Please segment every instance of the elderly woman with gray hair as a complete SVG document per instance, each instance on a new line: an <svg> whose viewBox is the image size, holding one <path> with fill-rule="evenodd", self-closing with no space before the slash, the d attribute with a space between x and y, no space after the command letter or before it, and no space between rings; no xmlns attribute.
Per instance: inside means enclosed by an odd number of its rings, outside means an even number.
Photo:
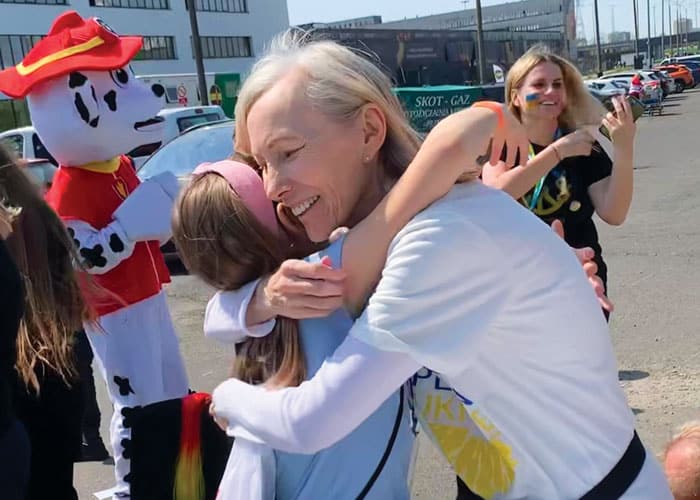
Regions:
<svg viewBox="0 0 700 500"><path fill-rule="evenodd" d="M617 369L606 321L573 253L553 232L505 194L475 181L456 185L449 194L413 218L394 238L376 289L345 340L309 380L299 386L274 391L230 379L214 390L214 411L231 435L241 435L286 452L313 453L328 447L351 432L407 380L415 417L470 489L471 498L671 498L661 468L637 437L633 417L617 380ZM260 165L268 197L278 203L278 212L290 231L302 229L312 241L324 242L338 226L354 226L372 211L415 155L417 147L404 116L374 104L391 91L389 81L367 81L368 61L332 42L299 43L295 37L286 37L258 62L240 92L236 113L238 145ZM250 284L248 299L233 313L240 323L260 327L246 333L261 336L276 315L328 314L343 293L342 279L319 282L289 270ZM459 149L460 119L449 117L430 134L449 151ZM221 296L209 306L208 318L232 313Z"/></svg>

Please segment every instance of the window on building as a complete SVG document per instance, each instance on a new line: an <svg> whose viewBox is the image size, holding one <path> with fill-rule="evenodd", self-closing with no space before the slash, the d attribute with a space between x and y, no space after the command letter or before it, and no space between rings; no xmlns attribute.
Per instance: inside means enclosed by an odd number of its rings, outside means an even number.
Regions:
<svg viewBox="0 0 700 500"><path fill-rule="evenodd" d="M246 37L240 36L234 37L204 36L200 37L202 50L202 57L210 59L219 58L229 58L252 57L251 37Z"/></svg>
<svg viewBox="0 0 700 500"><path fill-rule="evenodd" d="M19 63L42 37L39 35L0 35L0 68L11 67Z"/></svg>
<svg viewBox="0 0 700 500"><path fill-rule="evenodd" d="M7 4L28 4L49 5L67 5L67 0L0 0L0 4L4 3Z"/></svg>
<svg viewBox="0 0 700 500"><path fill-rule="evenodd" d="M248 13L247 0L195 0L196 9L199 11L210 12L246 13ZM186 1L185 5L188 6Z"/></svg>
<svg viewBox="0 0 700 500"><path fill-rule="evenodd" d="M140 9L161 10L165 10L169 9L169 0L89 0L89 5L93 7L129 8Z"/></svg>
<svg viewBox="0 0 700 500"><path fill-rule="evenodd" d="M170 36L143 36L143 46L141 50L133 60L171 60L176 59L174 37Z"/></svg>

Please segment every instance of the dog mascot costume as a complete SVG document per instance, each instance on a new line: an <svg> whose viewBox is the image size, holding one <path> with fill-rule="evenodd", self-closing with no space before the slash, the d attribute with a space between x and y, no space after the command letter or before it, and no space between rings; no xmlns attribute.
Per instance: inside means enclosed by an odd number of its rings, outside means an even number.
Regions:
<svg viewBox="0 0 700 500"><path fill-rule="evenodd" d="M129 497L130 447L130 429L124 425L123 417L131 408L169 399L182 398L188 393L187 377L162 287L170 278L160 247L170 236L171 207L178 190L177 180L170 174L159 176L139 184L131 161L125 154L138 146L161 141L162 123L156 116L163 103L164 88L160 85L146 86L135 78L128 64L143 46L141 37L119 36L98 18L84 19L76 12L68 10L55 20L47 36L36 44L20 64L0 73L0 90L12 98L27 98L33 124L42 141L60 165L46 199L65 222L89 276L84 278L86 296L99 315L99 325L86 325L87 332L114 407L111 428L117 486L115 497Z"/></svg>

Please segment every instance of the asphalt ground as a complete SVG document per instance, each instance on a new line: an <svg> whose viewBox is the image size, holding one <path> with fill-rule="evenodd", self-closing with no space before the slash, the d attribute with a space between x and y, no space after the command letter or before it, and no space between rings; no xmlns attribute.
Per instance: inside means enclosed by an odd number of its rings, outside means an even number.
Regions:
<svg viewBox="0 0 700 500"><path fill-rule="evenodd" d="M658 455L679 424L700 416L700 153L698 139L700 124L700 89L668 97L662 116L644 117L639 121L635 160L635 195L629 218L622 227L609 227L599 222L602 244L609 267L610 296L617 306L611 321L611 332L619 363L620 377L638 420L638 433ZM212 291L192 277L179 275L167 289L172 315L178 329L192 387L201 391L211 391L226 375L231 355L230 351L204 338L201 329L204 307ZM417 499L451 499L455 497L454 477L445 462L429 442L421 437L413 484L413 496ZM109 462L76 464L75 482L81 500L92 498L93 493L113 486L113 468ZM102 434L107 442L111 409L102 380L97 380L99 402L103 412Z"/></svg>

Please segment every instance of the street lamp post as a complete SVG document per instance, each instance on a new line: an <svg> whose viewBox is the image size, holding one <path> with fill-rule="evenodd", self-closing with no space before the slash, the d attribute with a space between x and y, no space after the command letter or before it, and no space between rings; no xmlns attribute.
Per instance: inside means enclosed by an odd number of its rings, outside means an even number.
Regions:
<svg viewBox="0 0 700 500"><path fill-rule="evenodd" d="M651 36L651 19L650 0L647 0L647 55L648 67L651 68L652 64Z"/></svg>
<svg viewBox="0 0 700 500"><path fill-rule="evenodd" d="M639 56L639 49L638 44L639 36L638 19L637 0L632 0L633 6L634 23L635 37L634 45L635 53L635 63Z"/></svg>
<svg viewBox="0 0 700 500"><path fill-rule="evenodd" d="M661 0L661 57L664 58L665 56L665 41L664 43L665 35L665 29L664 20L665 22L664 13L664 0Z"/></svg>
<svg viewBox="0 0 700 500"><path fill-rule="evenodd" d="M669 29L669 47L671 52L671 56L673 56L673 40L672 23L671 2L671 0L668 0L668 7Z"/></svg>
<svg viewBox="0 0 700 500"><path fill-rule="evenodd" d="M202 105L209 105L208 97L202 53L201 41L198 28L195 0L186 0L189 13L190 25L191 26L193 51L198 79L198 84L201 102Z"/></svg>
<svg viewBox="0 0 700 500"><path fill-rule="evenodd" d="M479 75L479 81L482 86L485 82L485 74L486 72L485 67L484 52L483 48L484 44L483 35L483 26L481 4L481 0L475 0L476 7L477 27L477 51Z"/></svg>
<svg viewBox="0 0 700 500"><path fill-rule="evenodd" d="M599 26L598 1L599 0L594 0L595 29L596 43L597 64L598 70L598 76L602 76L601 48L601 44Z"/></svg>

